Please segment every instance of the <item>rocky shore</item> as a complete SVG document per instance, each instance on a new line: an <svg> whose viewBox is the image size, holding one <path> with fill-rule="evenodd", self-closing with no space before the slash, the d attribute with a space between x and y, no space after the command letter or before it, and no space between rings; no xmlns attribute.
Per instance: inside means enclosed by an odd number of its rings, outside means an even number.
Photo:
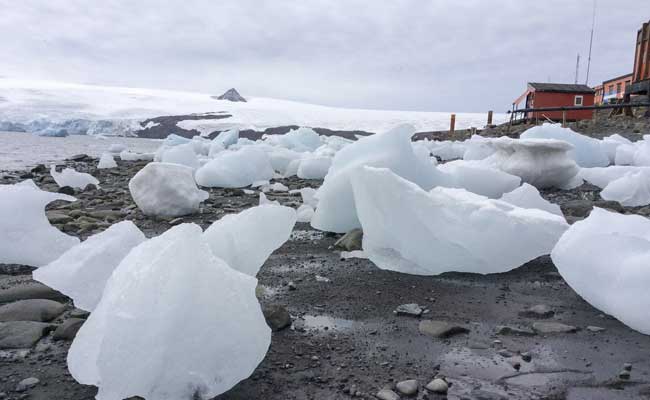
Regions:
<svg viewBox="0 0 650 400"><path fill-rule="evenodd" d="M629 399L650 398L650 337L634 331L584 302L561 278L547 255L506 273L485 275L449 273L431 277L408 275L379 269L366 259L344 258L335 244L340 237L313 230L308 224L298 223L290 240L270 257L259 274L258 296L274 334L269 352L254 374L217 399L447 399ZM67 372L66 355L72 339L87 316L62 295L32 280L30 267L0 264L0 399L93 399L97 389L77 384ZM118 161L119 168L96 170L97 159L79 155L64 163L81 172L88 172L99 179L101 187L80 192L67 187L59 189L43 166L28 171L0 173L0 183L14 183L31 177L43 190L66 192L79 200L73 203L55 202L48 207L48 218L57 228L83 239L121 220L132 219L147 236L158 235L177 223L194 222L205 228L214 220L257 204L259 196L236 189L207 189L211 197L202 204L200 213L183 218L157 219L144 216L135 206L128 191L128 180L146 163ZM542 190L543 197L560 205L570 223L585 217L594 206L650 217L650 207L629 208L599 199L599 189L588 184L570 191ZM301 197L281 192L269 192L267 198L297 208ZM293 178L279 180L291 189L319 186L321 182ZM346 250L358 249L358 235L345 242Z"/></svg>

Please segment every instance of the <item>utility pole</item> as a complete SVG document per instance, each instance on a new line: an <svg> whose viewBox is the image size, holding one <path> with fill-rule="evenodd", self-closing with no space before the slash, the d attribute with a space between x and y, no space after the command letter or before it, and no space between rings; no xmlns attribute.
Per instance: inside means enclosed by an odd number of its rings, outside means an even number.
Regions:
<svg viewBox="0 0 650 400"><path fill-rule="evenodd" d="M596 0L593 0L592 26L591 30L589 48L588 63L587 67L585 84L588 85L589 83L590 64L591 62L592 48L594 32L596 13Z"/></svg>
<svg viewBox="0 0 650 400"><path fill-rule="evenodd" d="M577 57L575 73L575 82L573 83L577 84L578 83L579 71L580 55L578 52Z"/></svg>

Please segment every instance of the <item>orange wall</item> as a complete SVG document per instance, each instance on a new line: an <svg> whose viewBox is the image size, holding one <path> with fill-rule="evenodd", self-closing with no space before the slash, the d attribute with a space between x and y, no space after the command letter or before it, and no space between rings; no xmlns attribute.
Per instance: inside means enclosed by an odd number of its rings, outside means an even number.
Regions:
<svg viewBox="0 0 650 400"><path fill-rule="evenodd" d="M626 86L630 84L632 79L632 75L630 74L614 80L603 82L603 95L604 99L616 98L617 99L623 98L625 92Z"/></svg>
<svg viewBox="0 0 650 400"><path fill-rule="evenodd" d="M576 95L583 95L583 106L594 106L594 94L578 94L564 93L542 92L532 92L533 103L528 105L535 108L550 107L574 106L574 100ZM573 111L567 111L566 116L567 120L576 120L591 119L593 115L593 110L577 110ZM531 119L537 118L544 119L544 116L553 120L562 120L562 111L556 111L554 112L540 112L528 113L528 118Z"/></svg>

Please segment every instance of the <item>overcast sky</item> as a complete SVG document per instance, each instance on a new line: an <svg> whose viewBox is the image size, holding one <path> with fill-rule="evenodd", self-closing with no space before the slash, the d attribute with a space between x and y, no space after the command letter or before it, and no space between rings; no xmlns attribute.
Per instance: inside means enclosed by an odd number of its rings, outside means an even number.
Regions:
<svg viewBox="0 0 650 400"><path fill-rule="evenodd" d="M394 0L390 1L368 0L204 0L101 0L0 0L0 76L59 80L83 83L189 90L219 94L232 86L245 95L281 98L344 107L438 111L504 111L524 89L527 81L574 83L576 53L581 53L580 80L584 84L592 13L592 0L463 0ZM598 0L590 85L632 71L636 31L650 16L649 0Z"/></svg>

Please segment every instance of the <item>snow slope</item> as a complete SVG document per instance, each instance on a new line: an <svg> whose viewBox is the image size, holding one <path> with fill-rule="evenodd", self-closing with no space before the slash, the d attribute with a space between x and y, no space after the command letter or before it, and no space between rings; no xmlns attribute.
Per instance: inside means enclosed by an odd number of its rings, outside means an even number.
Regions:
<svg viewBox="0 0 650 400"><path fill-rule="evenodd" d="M111 87L45 81L0 78L0 123L5 122L26 124L35 120L62 122L76 119L93 121L106 120L121 120L133 122L160 116L216 112L225 112L233 116L229 118L194 121L182 121L177 124L187 129L193 125L200 125L201 130L220 130L233 128L262 130L271 127L294 125L326 128L334 130L360 130L372 132L382 132L402 123L412 124L419 131L443 130L449 127L450 112L438 112L391 111L336 108L268 98L248 97L247 103L236 103L212 98L213 94L137 88ZM480 127L486 123L486 113L456 113L456 129L467 128L471 126ZM496 115L495 122L505 120L505 115Z"/></svg>

